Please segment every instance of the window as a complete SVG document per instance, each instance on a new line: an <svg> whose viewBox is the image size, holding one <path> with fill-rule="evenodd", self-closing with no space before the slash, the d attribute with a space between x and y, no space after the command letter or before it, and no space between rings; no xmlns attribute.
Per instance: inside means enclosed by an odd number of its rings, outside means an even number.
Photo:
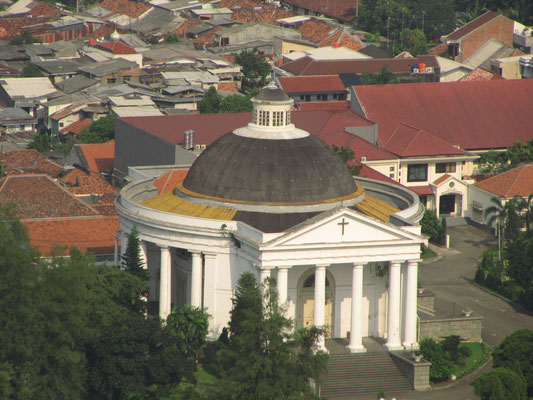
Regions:
<svg viewBox="0 0 533 400"><path fill-rule="evenodd" d="M408 165L408 174L407 181L410 182L418 182L427 181L427 177L428 165L426 164L412 164Z"/></svg>
<svg viewBox="0 0 533 400"><path fill-rule="evenodd" d="M311 95L305 95L305 101L311 101Z"/></svg>
<svg viewBox="0 0 533 400"><path fill-rule="evenodd" d="M267 111L260 110L259 113L259 123L257 124L264 126L268 126L269 124L269 112Z"/></svg>
<svg viewBox="0 0 533 400"><path fill-rule="evenodd" d="M64 122L60 122L59 125L59 127L64 127ZM21 127L24 127L24 125L21 125Z"/></svg>
<svg viewBox="0 0 533 400"><path fill-rule="evenodd" d="M253 111L253 122L254 124L258 124L258 120L257 111L255 108Z"/></svg>
<svg viewBox="0 0 533 400"><path fill-rule="evenodd" d="M274 111L273 114L273 126L282 126L283 124L283 112L281 111Z"/></svg>
<svg viewBox="0 0 533 400"><path fill-rule="evenodd" d="M456 172L456 163L437 163L436 166L436 173L452 173Z"/></svg>
<svg viewBox="0 0 533 400"><path fill-rule="evenodd" d="M395 169L395 167L393 166L392 167L391 165L390 170L392 173Z"/></svg>
<svg viewBox="0 0 533 400"><path fill-rule="evenodd" d="M323 101L327 101L327 94L318 94L317 97L317 99Z"/></svg>
<svg viewBox="0 0 533 400"><path fill-rule="evenodd" d="M337 93L333 93L332 96L333 99L336 100L338 99L338 94Z"/></svg>
<svg viewBox="0 0 533 400"><path fill-rule="evenodd" d="M300 100L303 101L305 100L305 95L301 94L300 96Z"/></svg>
<svg viewBox="0 0 533 400"><path fill-rule="evenodd" d="M108 78L107 81L108 84L111 84L116 82L116 78Z"/></svg>
<svg viewBox="0 0 533 400"><path fill-rule="evenodd" d="M131 76L128 75L124 75L123 77L123 81L125 82L129 82L131 80Z"/></svg>
<svg viewBox="0 0 533 400"><path fill-rule="evenodd" d="M287 111L286 114L286 125L289 125L291 122L291 115L290 111Z"/></svg>

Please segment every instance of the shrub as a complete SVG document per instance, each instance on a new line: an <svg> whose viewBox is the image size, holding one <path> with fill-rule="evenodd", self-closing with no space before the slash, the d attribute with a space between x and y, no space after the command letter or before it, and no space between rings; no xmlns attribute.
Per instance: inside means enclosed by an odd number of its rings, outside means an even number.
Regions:
<svg viewBox="0 0 533 400"><path fill-rule="evenodd" d="M440 344L431 338L425 338L420 341L420 351L425 359L431 362L432 364L430 368L430 380L433 382L439 382L447 380L450 376L454 367L453 363Z"/></svg>
<svg viewBox="0 0 533 400"><path fill-rule="evenodd" d="M505 368L496 368L478 377L474 383L474 392L483 400L523 400L527 399L526 388L527 386L524 377L509 369Z"/></svg>

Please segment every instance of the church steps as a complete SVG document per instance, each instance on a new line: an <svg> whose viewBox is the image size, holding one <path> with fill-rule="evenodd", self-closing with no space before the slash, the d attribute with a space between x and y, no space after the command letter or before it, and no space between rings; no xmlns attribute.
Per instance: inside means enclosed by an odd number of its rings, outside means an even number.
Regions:
<svg viewBox="0 0 533 400"><path fill-rule="evenodd" d="M367 394L374 394L381 390L388 392L405 392L413 389L407 380L399 370L394 362L388 352L371 352L373 353L355 354L332 354L329 359L328 366L328 372L324 379L321 389L321 396L331 398Z"/></svg>

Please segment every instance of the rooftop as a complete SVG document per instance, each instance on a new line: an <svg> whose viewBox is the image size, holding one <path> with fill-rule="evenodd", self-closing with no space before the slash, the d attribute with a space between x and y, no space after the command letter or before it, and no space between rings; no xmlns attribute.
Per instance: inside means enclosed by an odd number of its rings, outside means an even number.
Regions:
<svg viewBox="0 0 533 400"><path fill-rule="evenodd" d="M110 52L116 55L125 54L137 54L137 52L130 46L126 44L119 41L109 41L111 42L107 42L97 43L96 46L100 48Z"/></svg>
<svg viewBox="0 0 533 400"><path fill-rule="evenodd" d="M475 184L478 187L503 198L511 198L515 196L527 197L533 193L533 164L526 164L489 178Z"/></svg>
<svg viewBox="0 0 533 400"><path fill-rule="evenodd" d="M135 69L138 68L137 63L123 59L124 58L118 58L88 65L81 67L80 70L81 71L91 75L98 76L103 76L125 70ZM35 77L30 79L36 79Z"/></svg>
<svg viewBox="0 0 533 400"><path fill-rule="evenodd" d="M461 27L455 30L455 31L444 37L447 40L458 40L462 38L466 35L472 32L476 29L489 22L499 16L501 14L491 11L487 11L487 12L478 17Z"/></svg>
<svg viewBox="0 0 533 400"><path fill-rule="evenodd" d="M477 149L505 148L513 145L516 140L525 141L531 139L531 128L533 124L533 95L533 80L502 80L489 81L399 84L387 85L355 86L353 88L365 117L377 123L380 143L387 143L398 125L402 122L423 130L453 145L457 145L466 150Z"/></svg>
<svg viewBox="0 0 533 400"><path fill-rule="evenodd" d="M32 150L18 150L6 151L0 154L0 160L4 166L7 175L34 174L46 174L53 178L59 176L62 171L62 167L48 158L42 155L36 150L30 149Z"/></svg>
<svg viewBox="0 0 533 400"><path fill-rule="evenodd" d="M324 92L345 91L346 89L338 75L330 75L326 76L308 76L286 77L280 77L279 80L280 85L283 90L288 93Z"/></svg>
<svg viewBox="0 0 533 400"><path fill-rule="evenodd" d="M56 92L58 92L48 77L35 77L33 78L5 78L0 81L0 83L9 96L13 99L17 97L20 98L39 98L44 97Z"/></svg>
<svg viewBox="0 0 533 400"><path fill-rule="evenodd" d="M85 144L79 146L86 161L88 169L92 172L96 172L100 173L113 171L115 150L115 140L111 140L105 143Z"/></svg>

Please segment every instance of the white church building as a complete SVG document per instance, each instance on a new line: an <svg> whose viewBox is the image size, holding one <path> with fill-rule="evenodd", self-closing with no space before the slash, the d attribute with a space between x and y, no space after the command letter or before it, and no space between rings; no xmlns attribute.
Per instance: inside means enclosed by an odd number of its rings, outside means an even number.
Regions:
<svg viewBox="0 0 533 400"><path fill-rule="evenodd" d="M322 141L291 124L291 99L276 86L267 86L254 99L253 120L246 126L222 136L201 153L188 172L183 172L171 190L163 191L155 185L156 178L136 180L124 187L116 203L120 219L123 250L129 233L134 225L138 228L144 260L151 276L149 301L158 305L159 314L164 320L174 308L186 303L205 308L210 315L209 336L214 340L228 323L237 282L242 273L250 271L261 280L269 276L275 278L280 299L287 307L287 316L293 319L296 327L325 326L329 337L347 338L350 352L364 352L363 337L383 338L387 349L396 350L417 348L417 278L421 244L426 242L418 223L424 211L415 193L398 185L352 176L340 158Z"/></svg>

